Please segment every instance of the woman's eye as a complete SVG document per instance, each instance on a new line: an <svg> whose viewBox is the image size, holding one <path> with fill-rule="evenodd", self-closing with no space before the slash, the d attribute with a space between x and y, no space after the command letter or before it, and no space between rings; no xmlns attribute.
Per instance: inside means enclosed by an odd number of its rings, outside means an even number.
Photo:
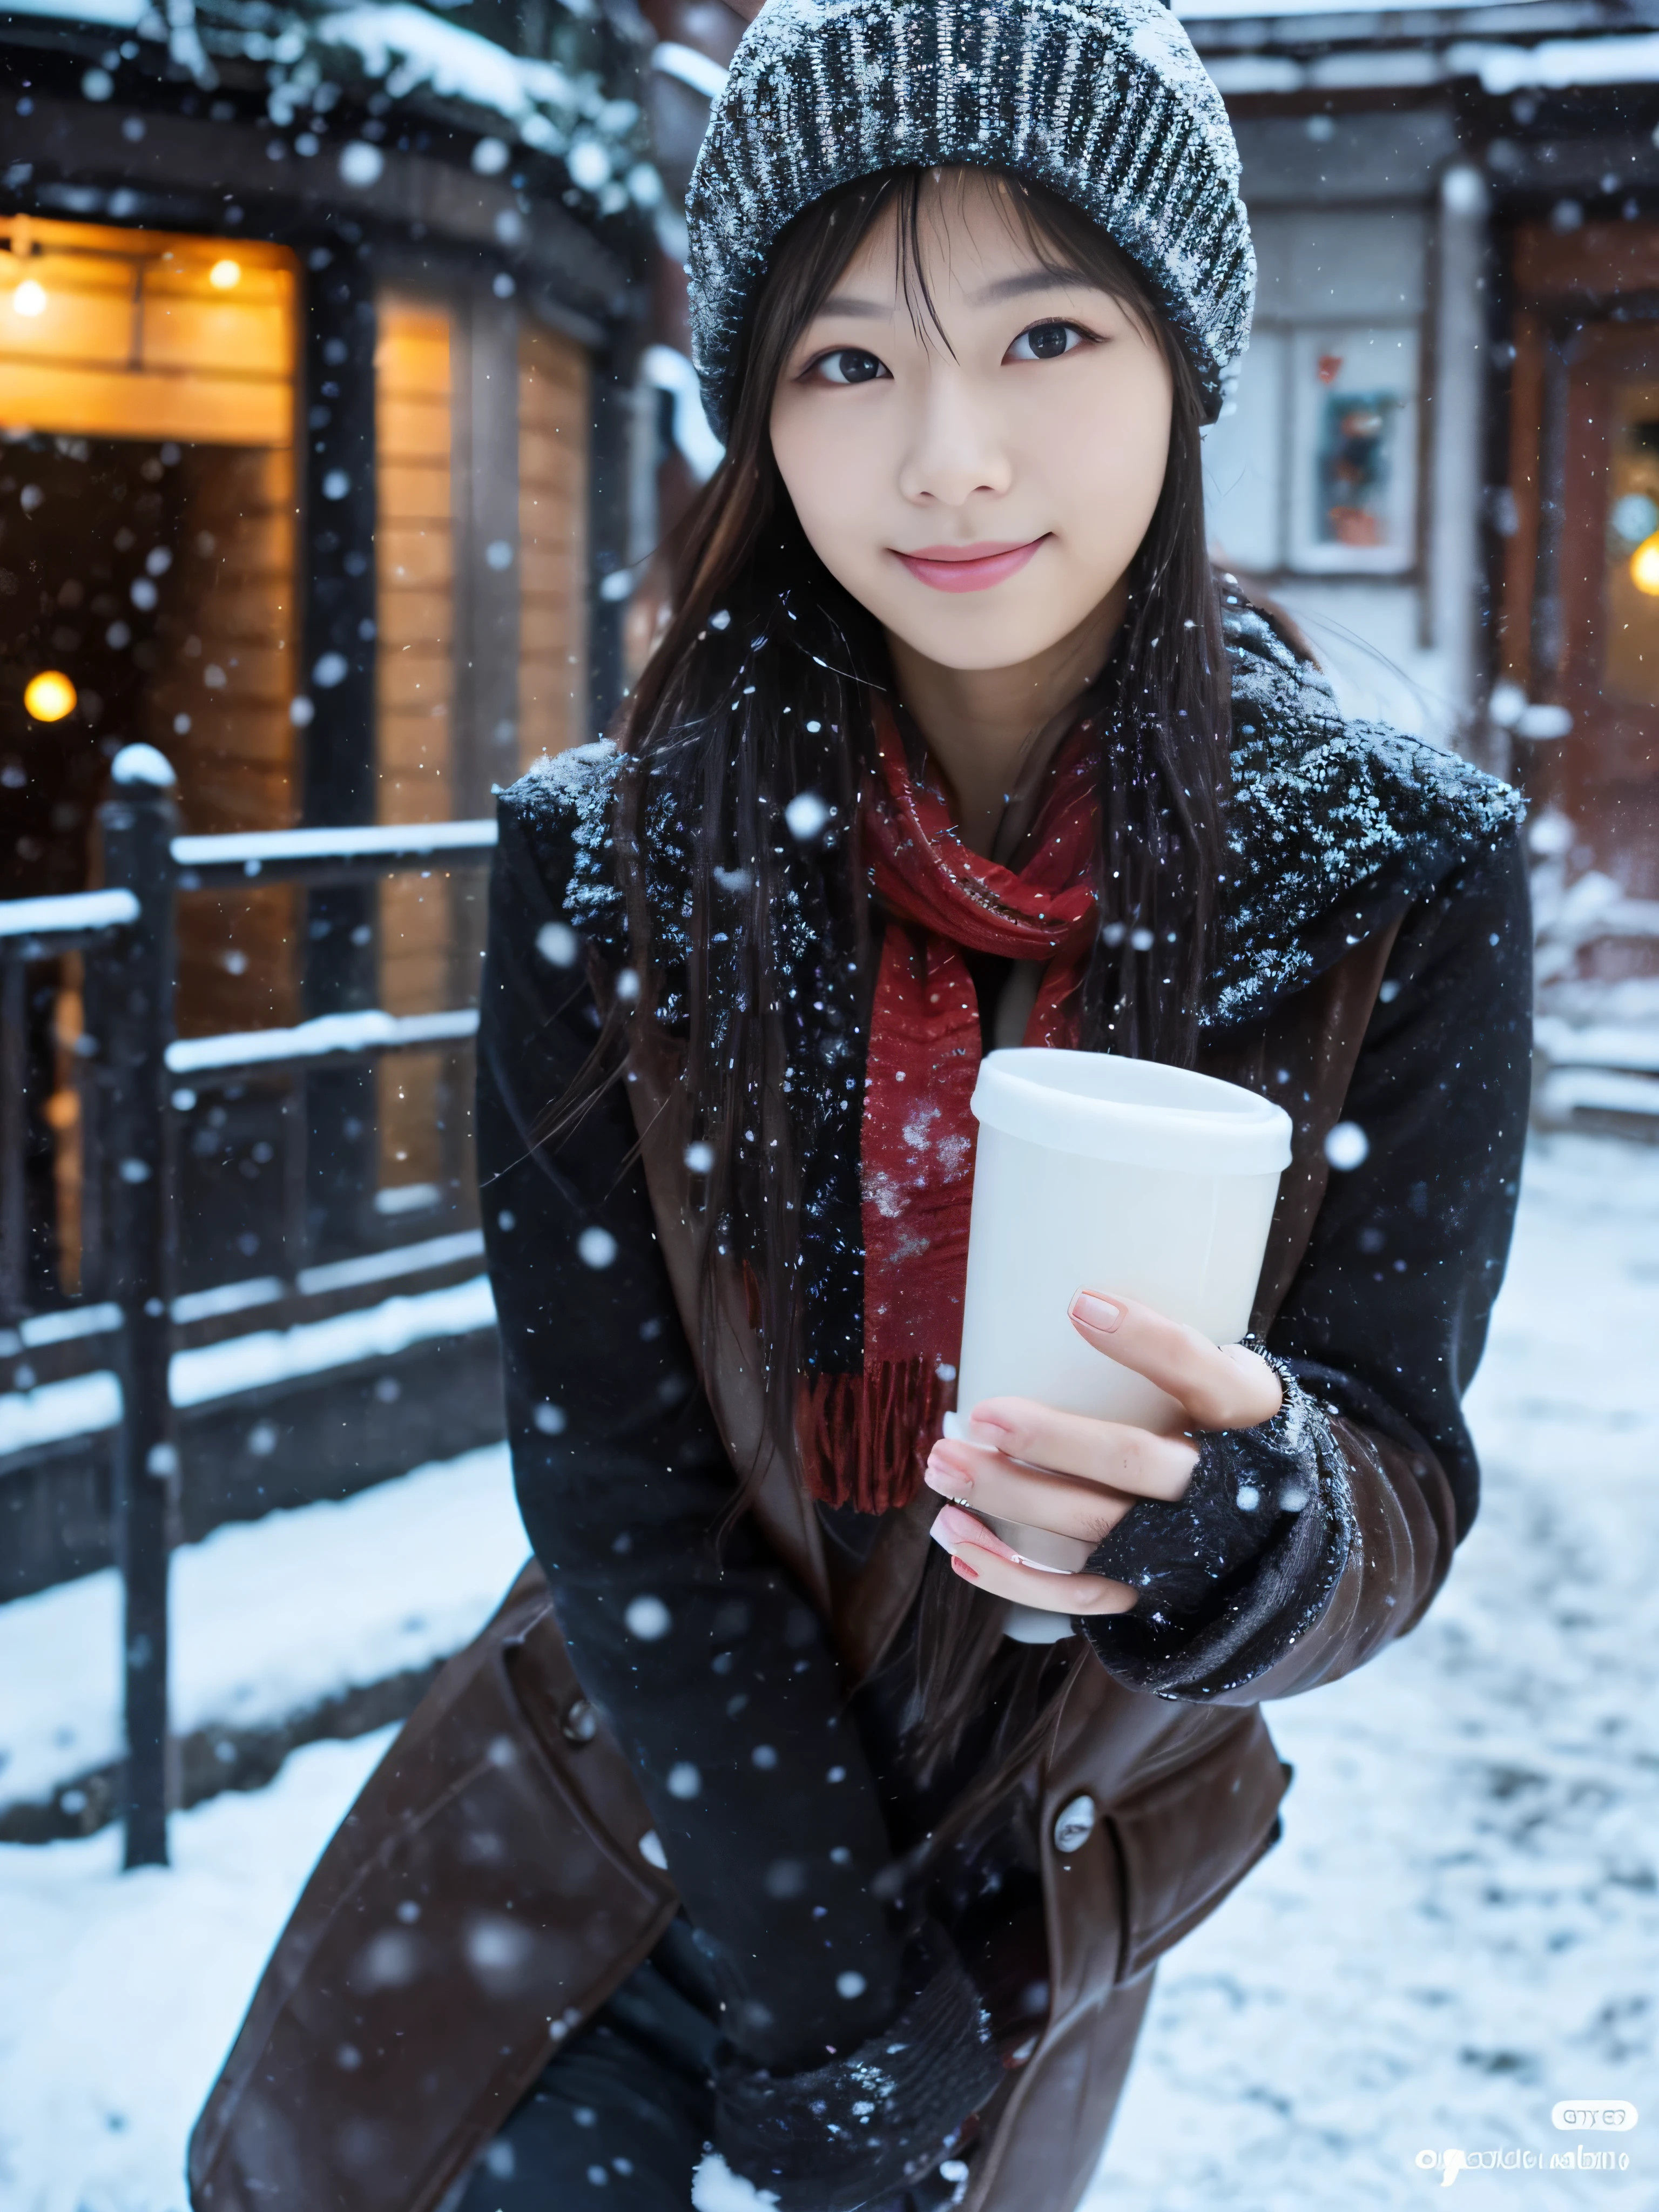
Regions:
<svg viewBox="0 0 1659 2212"><path fill-rule="evenodd" d="M1078 326L1065 322L1053 321L1035 325L1018 337L1009 350L1009 358L1024 361L1054 359L1079 347L1084 341L1084 335Z"/></svg>
<svg viewBox="0 0 1659 2212"><path fill-rule="evenodd" d="M880 361L872 354L856 349L841 349L823 356L813 365L813 374L833 385L857 385L874 380L888 374Z"/></svg>

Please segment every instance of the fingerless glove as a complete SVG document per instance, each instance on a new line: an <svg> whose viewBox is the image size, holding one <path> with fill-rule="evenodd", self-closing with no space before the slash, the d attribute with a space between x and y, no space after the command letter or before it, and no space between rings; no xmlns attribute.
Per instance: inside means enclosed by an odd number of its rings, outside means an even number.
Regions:
<svg viewBox="0 0 1659 2212"><path fill-rule="evenodd" d="M1291 1368L1251 1340L1279 1377L1285 1401L1273 1419L1249 1428L1206 1433L1188 1489L1178 1503L1139 1499L1090 1556L1086 1571L1131 1584L1141 1594L1129 1613L1080 1617L1079 1625L1101 1661L1119 1680L1156 1693L1193 1699L1235 1687L1266 1669L1324 1608L1346 1559L1354 1524L1346 1463L1322 1407L1305 1392Z"/></svg>
<svg viewBox="0 0 1659 2212"><path fill-rule="evenodd" d="M984 2106L1002 2080L1002 2066L979 1995L943 1931L933 1929L912 1954L912 1976L921 1984L890 2027L851 2053L808 2072L783 2075L733 2065L718 2069L714 2144L730 2168L760 2190L772 2192L781 2212L850 2212L885 2201L933 2172L955 2147L968 2118Z"/></svg>

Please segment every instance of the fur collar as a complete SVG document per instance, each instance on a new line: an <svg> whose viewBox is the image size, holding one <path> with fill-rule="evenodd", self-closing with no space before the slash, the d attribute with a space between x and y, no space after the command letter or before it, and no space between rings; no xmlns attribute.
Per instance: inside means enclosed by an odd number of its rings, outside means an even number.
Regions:
<svg viewBox="0 0 1659 2212"><path fill-rule="evenodd" d="M1376 723L1344 720L1327 678L1293 652L1260 611L1235 598L1224 609L1235 718L1230 840L1232 860L1223 920L1221 953L1203 1022L1220 1030L1258 1018L1512 828L1524 809L1519 793L1448 750ZM612 862L612 799L623 756L605 741L544 760L507 795L544 848L550 879L569 924L617 966L625 960L623 916ZM647 807L653 876L670 885L684 872L689 831L672 808ZM676 982L684 956L678 898L664 899L659 945L670 988L663 1017L672 1029L684 1017Z"/></svg>

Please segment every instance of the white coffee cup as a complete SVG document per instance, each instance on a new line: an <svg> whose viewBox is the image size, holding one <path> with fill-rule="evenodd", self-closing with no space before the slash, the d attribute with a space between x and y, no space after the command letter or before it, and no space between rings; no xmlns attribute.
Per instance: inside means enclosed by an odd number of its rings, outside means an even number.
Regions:
<svg viewBox="0 0 1659 2212"><path fill-rule="evenodd" d="M1196 1328L1216 1343L1237 1342L1248 1328L1281 1173L1291 1159L1291 1120L1279 1107L1243 1087L1153 1061L1054 1048L997 1049L983 1059L971 1103L978 1128L957 1413L946 1418L945 1434L963 1439L971 1407L991 1396L1018 1395L1068 1411L1173 1434L1186 1425L1177 1401L1085 1342L1067 1316L1079 1289L1123 1293ZM1085 1564L1091 1545L986 1516L987 1522L1028 1564L1071 1572ZM1066 1616L1015 1606L1007 1632L1022 1641L1053 1641L1070 1632Z"/></svg>

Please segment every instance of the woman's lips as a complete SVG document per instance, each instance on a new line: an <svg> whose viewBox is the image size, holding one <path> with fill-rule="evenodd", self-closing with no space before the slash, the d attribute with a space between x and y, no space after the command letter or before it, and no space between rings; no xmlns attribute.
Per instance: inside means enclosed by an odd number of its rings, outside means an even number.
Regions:
<svg viewBox="0 0 1659 2212"><path fill-rule="evenodd" d="M897 552L896 556L910 574L933 589L954 593L988 589L1015 574L1032 558L1049 533L1019 544L989 542L958 546L933 546L913 553Z"/></svg>

